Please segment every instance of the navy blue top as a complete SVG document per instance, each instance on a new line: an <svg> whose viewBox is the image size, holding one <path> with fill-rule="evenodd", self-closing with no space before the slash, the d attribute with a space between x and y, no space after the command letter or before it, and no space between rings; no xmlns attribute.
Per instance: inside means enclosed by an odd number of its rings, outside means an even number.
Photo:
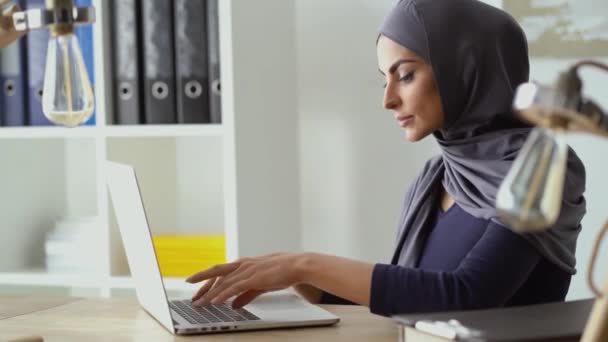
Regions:
<svg viewBox="0 0 608 342"><path fill-rule="evenodd" d="M523 238L510 230L490 220L476 218L466 212L455 203L446 213L439 212L434 227L428 235L423 253L416 268L408 268L394 265L378 264L374 267L371 287L370 308L373 313L388 316L404 313L415 313L475 309L544 303L564 300L569 288L571 275L548 261ZM349 302L325 292L320 301L327 304L349 304Z"/></svg>

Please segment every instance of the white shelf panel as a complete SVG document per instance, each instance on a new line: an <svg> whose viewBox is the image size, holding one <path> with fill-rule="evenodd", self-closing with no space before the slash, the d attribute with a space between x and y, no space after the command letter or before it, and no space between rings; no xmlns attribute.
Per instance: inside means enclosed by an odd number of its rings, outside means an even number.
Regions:
<svg viewBox="0 0 608 342"><path fill-rule="evenodd" d="M166 290L196 290L201 286L198 284L190 284L185 282L185 278L169 278L165 277L163 279ZM132 277L125 276L123 277L113 277L109 280L108 287L115 289L130 289L135 287Z"/></svg>
<svg viewBox="0 0 608 342"><path fill-rule="evenodd" d="M111 137L164 137L209 136L211 137L216 136L218 137L223 135L223 129L222 125L212 124L204 124L200 125L153 125L131 126L109 126L101 128L104 136Z"/></svg>
<svg viewBox="0 0 608 342"><path fill-rule="evenodd" d="M64 287L85 288L131 289L135 286L132 278L127 276L121 277L105 277L93 274L88 275L66 274L54 274L43 271L25 271L23 272L0 272L0 286L5 286L9 285L16 286ZM163 278L165 286L167 290L193 290L198 289L200 285L186 283L184 278Z"/></svg>
<svg viewBox="0 0 608 342"><path fill-rule="evenodd" d="M57 138L74 138L117 137L179 137L198 136L219 137L223 135L223 129L222 125L214 124L202 124L200 125L156 125L122 126L92 127L87 126L72 128L67 128L55 126L43 127L4 127L0 128L0 139L34 139Z"/></svg>
<svg viewBox="0 0 608 342"><path fill-rule="evenodd" d="M97 127L89 126L74 128L68 128L56 126L50 126L46 127L0 127L0 139L33 139L56 138L71 138L92 137L96 136L98 129Z"/></svg>
<svg viewBox="0 0 608 342"><path fill-rule="evenodd" d="M104 281L104 277L93 274L88 275L72 274L55 274L42 271L25 271L23 272L0 272L0 286L5 285L37 286L52 287L66 287L89 288L100 288L107 281Z"/></svg>

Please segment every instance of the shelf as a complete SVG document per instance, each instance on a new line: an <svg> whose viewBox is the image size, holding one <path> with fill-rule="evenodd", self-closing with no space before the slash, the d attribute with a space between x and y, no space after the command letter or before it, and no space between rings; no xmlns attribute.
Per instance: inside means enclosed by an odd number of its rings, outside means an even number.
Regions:
<svg viewBox="0 0 608 342"><path fill-rule="evenodd" d="M131 293L134 285L128 274L129 269L106 184L105 160L111 160L132 165L136 170L152 233L226 234L226 260L235 260L241 255L259 255L275 251L277 246L286 251L300 250L299 187L293 176L298 174L298 124L295 70L290 59L297 50L293 42L294 6L289 2L272 4L274 25L251 25L249 18L266 15L270 7L247 2L219 1L222 124L189 124L116 126L108 124L113 116L111 25L108 1L94 0L98 25L94 25L95 65L95 86L97 125L69 128L56 126L34 127L0 127L0 153L8 166L3 168L4 187L0 215L8 219L4 226L13 227L0 246L6 254L0 269L13 272L0 272L0 288L29 287L33 290L101 289L101 295ZM52 274L43 269L29 269L42 264L44 237L60 217L99 216L99 265L90 268L95 274ZM174 291L196 289L200 286L187 284L183 279L165 278L166 289ZM261 49L256 42L258 37L270 37ZM288 72L272 73L277 68Z"/></svg>
<svg viewBox="0 0 608 342"><path fill-rule="evenodd" d="M185 282L185 278L163 278L164 285L166 290L192 290L197 289L201 286L198 284L190 284ZM131 277L126 276L122 277L113 277L109 280L108 287L114 289L131 289L135 286Z"/></svg>
<svg viewBox="0 0 608 342"><path fill-rule="evenodd" d="M103 135L109 137L176 137L199 136L220 137L223 133L223 129L222 125L212 124L203 124L201 125L156 125L134 126L109 126L101 128L100 129Z"/></svg>
<svg viewBox="0 0 608 342"><path fill-rule="evenodd" d="M15 272L0 272L0 286L27 286L50 287L96 288L125 289L131 289L135 287L132 278L127 276L121 277L103 277L95 274L87 275L65 274L54 274L43 271L31 270L33 271ZM186 283L184 278L163 278L166 290L191 290L198 289L199 285Z"/></svg>
<svg viewBox="0 0 608 342"><path fill-rule="evenodd" d="M214 124L203 124L199 125L152 125L91 127L85 126L74 128L67 128L55 126L41 127L4 127L0 128L0 139L35 139L58 138L84 138L107 137L180 137L197 136L220 137L223 133L223 129L222 125Z"/></svg>
<svg viewBox="0 0 608 342"><path fill-rule="evenodd" d="M75 128L69 128L53 126L47 126L43 127L0 127L0 139L33 139L56 138L73 138L94 137L98 131L97 127L88 126Z"/></svg>
<svg viewBox="0 0 608 342"><path fill-rule="evenodd" d="M104 284L103 277L93 274L89 275L79 274L55 274L46 272L42 270L41 271L31 270L33 271L15 272L0 272L0 286L10 285L31 286L54 287L65 287L88 288L97 288Z"/></svg>

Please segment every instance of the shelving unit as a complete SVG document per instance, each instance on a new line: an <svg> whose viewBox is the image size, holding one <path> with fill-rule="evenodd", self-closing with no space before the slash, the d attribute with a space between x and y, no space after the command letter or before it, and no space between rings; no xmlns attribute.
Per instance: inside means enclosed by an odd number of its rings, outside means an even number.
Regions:
<svg viewBox="0 0 608 342"><path fill-rule="evenodd" d="M69 287L85 289L99 289L101 286L109 289L129 289L134 287L132 279L128 276L102 277L98 275L80 275L50 274L43 270L26 272L28 271L10 273L6 272L0 274L0 281L2 285L40 286L47 287ZM183 278L164 278L165 287L170 290L187 290L192 289L194 285L186 283Z"/></svg>
<svg viewBox="0 0 608 342"><path fill-rule="evenodd" d="M75 128L45 127L0 128L0 189L0 215L3 221L3 238L0 242L0 292L20 287L37 288L43 291L59 288L78 293L79 289L93 290L94 295L110 296L114 291L133 287L105 184L104 161L110 160L128 163L136 167L152 233L225 234L227 260L279 250L299 250L298 183L296 179L297 123L294 72L289 71L288 55L296 49L293 40L293 1L267 0L261 4L243 0L219 0L222 89L222 125L164 125L112 126L111 71L107 0L95 0L97 19L94 29L95 64L96 126ZM44 264L44 239L57 220L72 217L96 217L95 233L97 238L89 249L98 248L97 262L88 273L60 274L46 272ZM193 289L181 279L164 279L169 290ZM276 23L260 22L272 10Z"/></svg>
<svg viewBox="0 0 608 342"><path fill-rule="evenodd" d="M95 127L79 127L74 129L58 127L2 127L0 130L0 141L3 139L34 139L57 138L101 138L124 137L194 137L198 136L205 137L216 137L221 138L223 135L223 129L222 125L144 125L140 126L117 126Z"/></svg>

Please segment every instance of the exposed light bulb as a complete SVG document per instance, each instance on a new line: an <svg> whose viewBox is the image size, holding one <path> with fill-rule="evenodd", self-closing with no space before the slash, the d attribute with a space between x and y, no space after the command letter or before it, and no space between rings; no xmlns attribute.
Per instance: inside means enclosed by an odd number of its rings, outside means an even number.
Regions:
<svg viewBox="0 0 608 342"><path fill-rule="evenodd" d="M554 131L542 128L536 128L531 133L498 191L496 202L497 211L501 219L517 232L530 232L539 231L550 227L555 223L561 210L561 204L564 181L567 166L568 148L563 131Z"/></svg>
<svg viewBox="0 0 608 342"><path fill-rule="evenodd" d="M94 110L94 95L78 41L73 33L50 36L48 46L42 104L42 108L45 115L51 122L69 127L75 127L87 121L91 116Z"/></svg>

